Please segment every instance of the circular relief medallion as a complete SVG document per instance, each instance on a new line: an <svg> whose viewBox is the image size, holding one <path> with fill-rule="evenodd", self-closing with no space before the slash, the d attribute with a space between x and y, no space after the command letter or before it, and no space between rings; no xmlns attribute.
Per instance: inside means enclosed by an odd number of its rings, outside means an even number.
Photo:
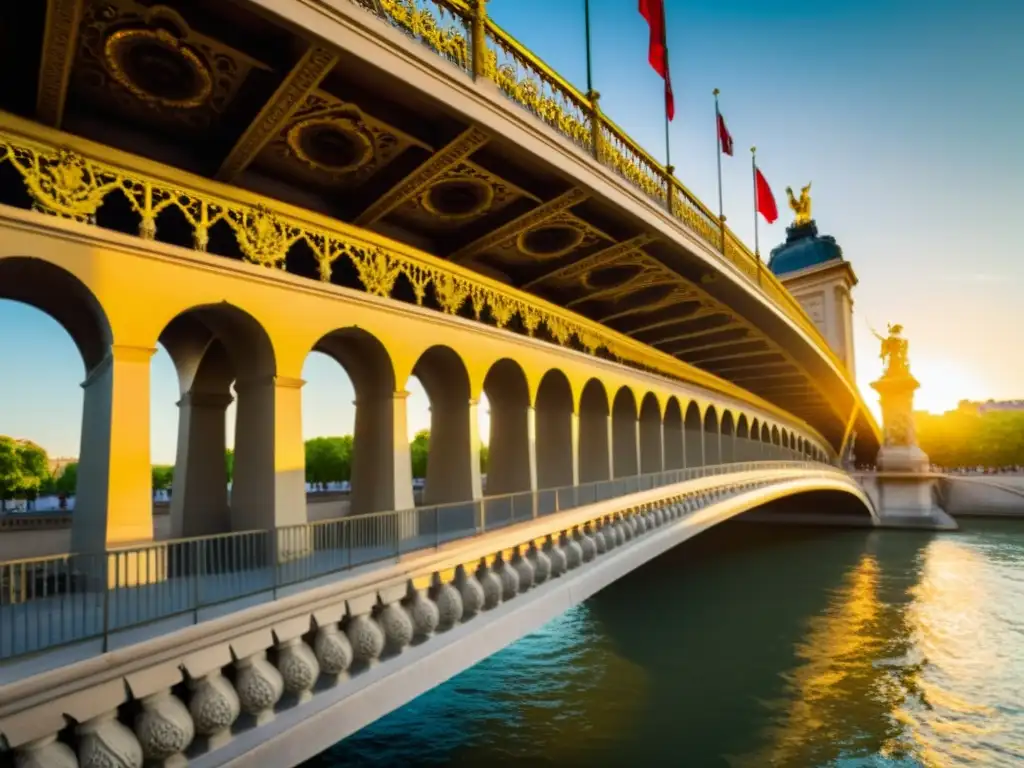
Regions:
<svg viewBox="0 0 1024 768"><path fill-rule="evenodd" d="M493 201L494 191L490 184L478 179L452 179L440 183L430 188L422 197L421 204L430 213L446 219L460 219L474 216L487 210Z"/></svg>
<svg viewBox="0 0 1024 768"><path fill-rule="evenodd" d="M168 107L183 108L195 108L206 102L212 92L213 82L209 69L203 59L164 29L121 29L108 36L104 48L105 65L113 78L140 99Z"/></svg>
<svg viewBox="0 0 1024 768"><path fill-rule="evenodd" d="M520 235L517 241L518 249L528 255L548 259L557 257L565 254L577 247L583 241L584 233L575 228L567 225L541 226Z"/></svg>
<svg viewBox="0 0 1024 768"><path fill-rule="evenodd" d="M301 121L292 127L287 134L287 144L299 159L313 168L332 173L345 173L360 169L373 158L373 146L370 140L352 120L346 118L320 117Z"/></svg>

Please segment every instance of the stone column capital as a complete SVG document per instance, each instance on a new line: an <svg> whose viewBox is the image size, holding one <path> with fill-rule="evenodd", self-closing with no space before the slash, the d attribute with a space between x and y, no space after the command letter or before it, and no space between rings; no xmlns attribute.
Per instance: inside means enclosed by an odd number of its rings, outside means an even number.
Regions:
<svg viewBox="0 0 1024 768"><path fill-rule="evenodd" d="M243 380L239 380L235 382L235 389L236 393L265 386L269 386L277 388L290 388L299 389L307 382L300 378L285 377L274 375L256 377Z"/></svg>
<svg viewBox="0 0 1024 768"><path fill-rule="evenodd" d="M190 391L183 394L177 405L180 407L207 408L225 410L235 399L228 393L198 392Z"/></svg>
<svg viewBox="0 0 1024 768"><path fill-rule="evenodd" d="M124 345L112 344L101 362L88 372L85 379L80 386L84 389L99 377L106 373L115 362L140 363L147 363L156 351L155 347Z"/></svg>

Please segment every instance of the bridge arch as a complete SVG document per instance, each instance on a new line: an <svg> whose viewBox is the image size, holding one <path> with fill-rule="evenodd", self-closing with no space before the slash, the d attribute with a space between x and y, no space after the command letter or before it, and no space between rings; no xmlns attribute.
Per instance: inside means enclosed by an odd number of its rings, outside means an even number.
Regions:
<svg viewBox="0 0 1024 768"><path fill-rule="evenodd" d="M479 462L480 441L476 419L476 402L471 400L471 387L469 371L463 360L455 350L445 345L434 345L423 352L413 367L412 374L420 380L430 402L430 438L423 500L425 504L441 504L479 498L482 492Z"/></svg>
<svg viewBox="0 0 1024 768"><path fill-rule="evenodd" d="M352 436L350 514L359 514L412 507L411 484L407 491L403 484L396 483L396 478L409 472L405 457L394 450L393 439L396 429L396 400L403 402L408 393L398 390L394 367L390 354L382 341L368 330L353 326L329 331L313 344L311 351L325 355L339 364L351 382L355 397L354 427ZM399 414L397 421L404 422Z"/></svg>
<svg viewBox="0 0 1024 768"><path fill-rule="evenodd" d="M565 487L576 483L576 478L573 436L575 415L573 390L568 378L562 370L553 368L547 371L541 380L537 392L535 409L537 488Z"/></svg>
<svg viewBox="0 0 1024 768"><path fill-rule="evenodd" d="M177 373L181 399L178 404L178 438L170 508L172 537L187 537L274 527L280 524L274 502L279 482L292 487L293 497L288 500L301 506L291 510L296 522L305 522L304 463L300 463L295 476L278 478L278 461L271 438L277 427L279 400L297 393L300 383L278 381L275 350L270 336L258 320L236 305L223 302L186 308L170 320L156 337L169 355ZM230 479L225 459L227 444L225 414L232 401L236 407L233 466Z"/></svg>
<svg viewBox="0 0 1024 768"><path fill-rule="evenodd" d="M720 426L720 439L721 463L730 463L736 460L736 442L734 417L730 409L724 409Z"/></svg>
<svg viewBox="0 0 1024 768"><path fill-rule="evenodd" d="M664 469L668 470L684 468L685 464L684 430L682 412L679 400L674 394L667 399L663 424L664 462Z"/></svg>
<svg viewBox="0 0 1024 768"><path fill-rule="evenodd" d="M148 379L150 348L115 348L115 333L110 316L94 292L73 272L48 260L31 256L11 255L0 258L0 298L27 305L47 315L61 327L75 345L84 371L82 387L82 418L79 434L79 464L76 482L76 511L73 517L72 546L77 550L104 544L108 531L107 510L112 507L136 508L140 505L149 510L151 483L149 430L129 444L121 444L110 415L109 403L114 394L116 368L119 376L123 365L135 360L139 373L145 372L145 388L150 388ZM112 450L127 450L135 453L132 477L113 477L106 458ZM152 526L151 516L146 516L140 525ZM132 530L123 537L129 540L140 532Z"/></svg>
<svg viewBox="0 0 1024 768"><path fill-rule="evenodd" d="M633 476L639 473L638 411L636 398L631 388L624 385L619 388L613 400L612 413L612 467L615 478Z"/></svg>
<svg viewBox="0 0 1024 768"><path fill-rule="evenodd" d="M771 431L772 459L779 459L781 456L781 438L778 426L772 424Z"/></svg>
<svg viewBox="0 0 1024 768"><path fill-rule="evenodd" d="M763 445L761 441L761 426L759 418L755 417L751 420L749 437L750 443L750 452L752 460L761 460L763 457Z"/></svg>
<svg viewBox="0 0 1024 768"><path fill-rule="evenodd" d="M489 462L487 484L487 495L500 495L528 491L533 487L536 467L531 467L531 440L535 438L530 388L525 372L519 363L509 358L502 358L491 365L485 377L483 387L490 409Z"/></svg>
<svg viewBox="0 0 1024 768"><path fill-rule="evenodd" d="M611 479L611 409L608 394L604 384L599 379L593 378L587 381L581 392L579 408L579 473L581 484Z"/></svg>
<svg viewBox="0 0 1024 768"><path fill-rule="evenodd" d="M663 471L663 456L664 444L662 414L658 399L654 393L649 392L642 398L639 417L640 463L640 474L645 474Z"/></svg>
<svg viewBox="0 0 1024 768"><path fill-rule="evenodd" d="M703 422L700 408L696 402L691 400L687 406L684 419L684 438L686 467L700 467L706 464L705 458L703 434Z"/></svg>
<svg viewBox="0 0 1024 768"><path fill-rule="evenodd" d="M741 413L737 420L735 440L736 445L735 458L738 461L748 461L752 460L752 452L750 448L749 431L748 421L746 414Z"/></svg>
<svg viewBox="0 0 1024 768"><path fill-rule="evenodd" d="M706 465L715 465L721 463L721 446L720 423L717 411L713 405L708 407L704 414L703 425L704 457Z"/></svg>

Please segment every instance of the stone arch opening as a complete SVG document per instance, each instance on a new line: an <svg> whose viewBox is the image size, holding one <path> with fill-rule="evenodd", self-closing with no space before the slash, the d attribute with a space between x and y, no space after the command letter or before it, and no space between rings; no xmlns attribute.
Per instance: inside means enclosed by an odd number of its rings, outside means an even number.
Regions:
<svg viewBox="0 0 1024 768"><path fill-rule="evenodd" d="M489 459L487 477L487 495L498 495L530 491L535 482L536 467L532 466L530 445L532 435L529 386L525 373L519 363L504 357L493 364L485 377L484 388L490 412Z"/></svg>
<svg viewBox="0 0 1024 768"><path fill-rule="evenodd" d="M613 454L613 470L615 478L639 475L638 411L635 396L628 387L624 386L619 389L614 398L612 412Z"/></svg>
<svg viewBox="0 0 1024 768"><path fill-rule="evenodd" d="M4 356L9 374L16 378L5 405L11 409L2 426L15 439L26 439L46 451L78 456L78 460L53 472L61 496L45 500L59 508L72 509L72 551L100 551L109 543L153 536L152 528L148 428L130 445L118 445L118 437L112 430L112 405L115 367L123 364L112 357L113 332L105 310L91 290L74 274L43 259L26 256L0 257L0 305L6 300L14 303L0 308L0 316L5 316L3 346L10 342L11 356ZM23 364L46 365L46 358L33 354L34 361L22 360L21 344L26 335L25 321L45 333L49 320L61 328L62 337L71 341L60 353L79 356L83 373L67 370L67 401L74 403L66 417L79 425L64 447L54 448L53 439L38 431L45 411L48 421L58 414L45 394L26 388L22 394L17 370ZM132 457L132 477L124 477L125 467L112 480L110 459L113 451L138 451L141 455ZM148 372L148 357L143 350L138 367ZM124 534L115 527L121 520L133 529ZM53 370L48 383L57 386L59 374ZM148 377L142 383L148 391Z"/></svg>
<svg viewBox="0 0 1024 768"><path fill-rule="evenodd" d="M664 459L664 466L665 470L680 469L685 466L685 455L682 411L678 398L671 396L667 400L663 425Z"/></svg>
<svg viewBox="0 0 1024 768"><path fill-rule="evenodd" d="M663 468L663 432L661 410L656 397L653 393L647 392L643 398L640 409L639 422L640 456L640 473L645 474L661 472Z"/></svg>
<svg viewBox="0 0 1024 768"><path fill-rule="evenodd" d="M762 422L761 429L761 459L770 460L774 458L774 448L772 444L770 428L766 422Z"/></svg>
<svg viewBox="0 0 1024 768"><path fill-rule="evenodd" d="M761 422L755 416L751 421L749 440L750 457L752 461L757 461L763 459L763 445L761 441Z"/></svg>
<svg viewBox="0 0 1024 768"><path fill-rule="evenodd" d="M468 371L462 359L452 348L442 345L435 345L426 350L417 361L412 372L421 383L430 402L430 430L423 495L423 503L429 505L459 502L479 498L482 494L479 460L479 438L475 415L470 401L471 391Z"/></svg>
<svg viewBox="0 0 1024 768"><path fill-rule="evenodd" d="M239 307L226 303L189 308L170 320L157 339L169 355L177 375L179 388L177 442L170 508L172 537L195 537L233 531L264 529L306 522L304 467L289 468L286 476L278 477L276 415L283 388L297 389L302 382L282 382L277 380L275 354L268 334L256 319ZM233 441L228 440L227 409L234 402L235 410Z"/></svg>
<svg viewBox="0 0 1024 768"><path fill-rule="evenodd" d="M752 460L752 454L749 437L749 429L746 415L741 413L737 421L735 440L735 460L743 462Z"/></svg>
<svg viewBox="0 0 1024 768"><path fill-rule="evenodd" d="M772 447L771 458L774 460L778 460L782 458L781 438L780 431L777 425L772 425L771 430L771 443Z"/></svg>
<svg viewBox="0 0 1024 768"><path fill-rule="evenodd" d="M788 430L784 429L781 432L781 454L784 459L791 459L792 455L790 449L789 435Z"/></svg>
<svg viewBox="0 0 1024 768"><path fill-rule="evenodd" d="M720 428L720 438L721 463L732 463L736 461L736 446L734 417L731 411L726 409L722 416Z"/></svg>
<svg viewBox="0 0 1024 768"><path fill-rule="evenodd" d="M609 398L603 383L597 379L589 379L585 385L581 394L579 413L579 472L581 484L607 480L611 478L611 448L610 437L611 431Z"/></svg>
<svg viewBox="0 0 1024 768"><path fill-rule="evenodd" d="M686 467L698 467L706 465L703 437L703 423L699 407L696 402L690 401L685 411L684 428L684 439Z"/></svg>
<svg viewBox="0 0 1024 768"><path fill-rule="evenodd" d="M714 406L708 406L703 422L704 457L707 465L714 465L722 463L721 440L718 415Z"/></svg>
<svg viewBox="0 0 1024 768"><path fill-rule="evenodd" d="M573 394L569 380L560 369L550 369L542 378L538 389L535 406L537 481L538 488L555 488L575 485L573 464L573 423L574 419Z"/></svg>
<svg viewBox="0 0 1024 768"><path fill-rule="evenodd" d="M405 392L397 392L395 371L390 355L381 341L364 328L349 327L332 330L315 343L304 368L304 378L309 379L308 371L317 364L317 357L324 356L340 367L349 380L353 393L354 414L351 434L326 435L318 434L306 443L306 479L310 483L343 488L349 483L349 514L360 514L413 507L411 473L406 442ZM320 434L326 426L320 417L313 423L313 414L307 409L308 420ZM314 404L304 399L304 405Z"/></svg>

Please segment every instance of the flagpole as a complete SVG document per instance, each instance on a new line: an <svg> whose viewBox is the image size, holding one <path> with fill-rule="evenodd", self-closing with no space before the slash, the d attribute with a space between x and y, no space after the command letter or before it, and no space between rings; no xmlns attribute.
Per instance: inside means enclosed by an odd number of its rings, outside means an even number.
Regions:
<svg viewBox="0 0 1024 768"><path fill-rule="evenodd" d="M585 25L586 43L586 65L587 93L589 94L593 91L592 84L592 67L591 44L590 18L589 7L589 0L584 0Z"/></svg>
<svg viewBox="0 0 1024 768"><path fill-rule="evenodd" d="M717 168L718 186L719 218L721 227L722 243L722 251L724 255L726 249L725 242L725 221L723 201L722 174L722 149L721 120L719 108L719 89L715 88L713 91L715 102L715 131L717 139Z"/></svg>
<svg viewBox="0 0 1024 768"><path fill-rule="evenodd" d="M669 50L667 44L667 13L662 5L662 41L665 52L665 78L666 88L670 87L670 75ZM670 142L668 106L666 101L664 120L665 124L666 166L670 174L673 173L670 152ZM671 204L671 194L669 200Z"/></svg>
<svg viewBox="0 0 1024 768"><path fill-rule="evenodd" d="M760 265L759 240L758 201L757 186L756 146L755 145L750 149L752 157L752 173L753 195L754 210L753 212L755 224L755 255Z"/></svg>

